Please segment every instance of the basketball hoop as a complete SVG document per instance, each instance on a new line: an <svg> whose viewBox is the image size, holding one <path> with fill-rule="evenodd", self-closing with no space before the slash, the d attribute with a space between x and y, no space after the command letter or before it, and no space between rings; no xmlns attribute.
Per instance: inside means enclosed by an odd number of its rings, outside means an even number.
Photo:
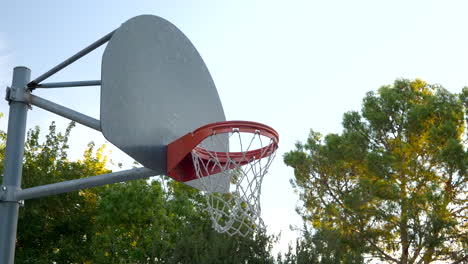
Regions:
<svg viewBox="0 0 468 264"><path fill-rule="evenodd" d="M261 217L260 197L262 180L271 164L278 146L279 137L277 132L272 128L259 123L243 121L227 121L206 125L182 137L168 145L167 154L167 174L176 180L187 183L195 181L198 187L205 196L209 213L212 220L214 229L221 233L232 235L238 234L244 236L250 232L264 227Z"/></svg>

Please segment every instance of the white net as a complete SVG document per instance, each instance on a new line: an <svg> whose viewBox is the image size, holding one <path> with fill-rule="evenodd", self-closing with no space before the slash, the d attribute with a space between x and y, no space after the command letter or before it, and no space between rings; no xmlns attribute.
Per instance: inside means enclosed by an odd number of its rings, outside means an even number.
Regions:
<svg viewBox="0 0 468 264"><path fill-rule="evenodd" d="M245 133L234 129L229 134L213 135L207 138L192 151L193 161L196 173L203 190L214 229L221 233L244 236L256 229L265 228L261 217L261 211L260 200L262 180L273 160L277 146L271 138L263 136L258 132L252 133ZM223 149L230 149L230 152L215 152L209 146L219 146L221 141L230 144Z"/></svg>

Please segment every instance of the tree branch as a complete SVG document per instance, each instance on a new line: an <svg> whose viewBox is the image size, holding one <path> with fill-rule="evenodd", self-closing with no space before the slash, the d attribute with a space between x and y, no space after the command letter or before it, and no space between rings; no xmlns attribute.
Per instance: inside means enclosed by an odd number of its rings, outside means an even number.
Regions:
<svg viewBox="0 0 468 264"><path fill-rule="evenodd" d="M462 261L468 260L468 255L466 255L460 259L456 261L451 263L452 264L457 264L462 263Z"/></svg>
<svg viewBox="0 0 468 264"><path fill-rule="evenodd" d="M392 261L396 263L400 263L400 261L394 258L386 253L377 245L374 242L367 238L363 238L367 241L381 254L385 257L385 259ZM358 230L355 230L359 233L362 233Z"/></svg>

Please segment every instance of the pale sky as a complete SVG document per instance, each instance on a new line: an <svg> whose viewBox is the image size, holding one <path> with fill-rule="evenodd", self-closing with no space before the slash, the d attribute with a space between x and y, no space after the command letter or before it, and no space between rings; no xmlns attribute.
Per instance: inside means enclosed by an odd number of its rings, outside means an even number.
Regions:
<svg viewBox="0 0 468 264"><path fill-rule="evenodd" d="M289 230L289 225L301 226L301 221L294 209L298 203L298 195L294 194L289 182L294 171L283 164L282 157L284 153L293 149L295 141L305 141L311 128L324 134L340 132L343 112L360 109L361 101L367 91L376 90L382 85L391 83L397 78L420 78L431 83L438 83L453 92L459 92L468 82L468 38L466 34L468 1L376 1L195 1L1 1L0 6L0 91L10 84L12 68L20 65L30 67L33 79L116 28L128 19L141 14L151 14L161 16L174 24L186 34L201 54L215 82L228 120L245 120L261 122L274 128L280 133L280 150L264 182L262 192L262 214L269 231L275 233L282 232L282 242L275 250L286 250L288 242L296 237L296 233ZM34 93L94 117L99 118L99 87L41 90ZM100 80L102 47L46 81ZM79 125L72 131L71 156L79 159L88 142L94 140L98 145L106 142L101 134ZM40 125L44 131L53 119L63 129L69 121L35 107L28 115L28 127ZM111 157L115 162L123 162L126 167L132 166L131 159L110 145ZM0 106L0 111L9 116L5 100ZM7 118L0 120L0 128L5 129Z"/></svg>

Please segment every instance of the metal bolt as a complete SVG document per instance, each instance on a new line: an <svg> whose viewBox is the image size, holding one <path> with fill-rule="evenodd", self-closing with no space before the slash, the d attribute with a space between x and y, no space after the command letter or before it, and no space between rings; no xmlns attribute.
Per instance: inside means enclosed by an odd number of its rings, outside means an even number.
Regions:
<svg viewBox="0 0 468 264"><path fill-rule="evenodd" d="M2 186L2 190L5 191L7 190L7 187L6 186Z"/></svg>

